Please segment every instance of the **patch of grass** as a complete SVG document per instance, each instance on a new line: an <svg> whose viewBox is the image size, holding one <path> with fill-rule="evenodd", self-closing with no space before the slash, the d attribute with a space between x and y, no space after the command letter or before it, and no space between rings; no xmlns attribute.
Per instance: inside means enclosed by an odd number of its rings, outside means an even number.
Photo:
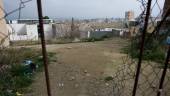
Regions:
<svg viewBox="0 0 170 96"><path fill-rule="evenodd" d="M26 41L22 40L24 41L14 41L10 42L10 45L13 46L23 46L36 45L41 44L41 41L40 40L34 41ZM48 40L46 40L46 43L49 44L65 44L72 43L73 39L71 38L67 38L63 37L65 38L59 38Z"/></svg>
<svg viewBox="0 0 170 96"><path fill-rule="evenodd" d="M23 60L27 59L31 59L39 55L40 55L40 51L38 50L33 49L29 48L25 48L23 47L21 48L14 48L0 49L0 55L1 53L0 58L0 64L10 65L13 64L22 63L23 61Z"/></svg>
<svg viewBox="0 0 170 96"><path fill-rule="evenodd" d="M99 41L103 41L105 39L103 38L97 38L91 37L93 38L87 38L80 40L83 42L92 42Z"/></svg>
<svg viewBox="0 0 170 96"><path fill-rule="evenodd" d="M1 85L0 92L0 96L16 96L11 94L15 94L15 92L24 92L26 87L28 87L33 81L32 75L26 74L27 72L26 66L18 65L14 66L13 66L8 70L6 70L7 72L0 73L0 77L1 75L2 77L0 80L0 87Z"/></svg>
<svg viewBox="0 0 170 96"><path fill-rule="evenodd" d="M0 56L0 58L2 63L0 64L4 64L9 67L4 70L0 70L0 78L1 76L0 83L0 96L16 96L16 92L18 92L23 93L27 91L27 87L30 86L33 81L34 75L34 74L30 68L30 66L22 64L24 63L24 60L32 60L37 66L38 64L38 68L36 72L42 71L43 69L43 59L39 50L28 48L19 48L15 49L5 49L2 51L0 52L4 54ZM52 53L48 53L49 62L50 60L51 62L51 58L56 54ZM10 57L12 56L18 56L16 57Z"/></svg>
<svg viewBox="0 0 170 96"><path fill-rule="evenodd" d="M47 40L47 44L65 44L72 43L73 39L71 38L55 38L57 39Z"/></svg>
<svg viewBox="0 0 170 96"><path fill-rule="evenodd" d="M40 40L34 41L26 40L22 40L24 41L11 41L10 44L12 46L25 46L28 45L26 46L30 45L34 45L41 44Z"/></svg>

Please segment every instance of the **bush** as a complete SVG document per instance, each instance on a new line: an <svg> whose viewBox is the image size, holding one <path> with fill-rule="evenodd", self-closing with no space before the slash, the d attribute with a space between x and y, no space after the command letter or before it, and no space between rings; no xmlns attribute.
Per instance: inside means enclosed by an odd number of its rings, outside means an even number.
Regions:
<svg viewBox="0 0 170 96"><path fill-rule="evenodd" d="M143 57L144 60L149 60L154 61L159 63L163 63L165 59L165 52L163 43L161 43L157 40L155 39L151 39L147 42L145 42ZM133 58L137 58L139 57L140 47L140 37L134 37L133 39L132 37L131 43L127 46L124 48L123 47L123 52L128 54ZM145 37L148 38L148 35Z"/></svg>

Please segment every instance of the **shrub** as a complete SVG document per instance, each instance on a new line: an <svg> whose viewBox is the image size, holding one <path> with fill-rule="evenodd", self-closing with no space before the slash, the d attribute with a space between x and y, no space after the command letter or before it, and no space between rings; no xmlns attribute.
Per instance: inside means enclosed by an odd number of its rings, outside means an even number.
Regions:
<svg viewBox="0 0 170 96"><path fill-rule="evenodd" d="M158 40L151 38L153 39L151 39L147 42L145 42L143 57L144 60L149 60L154 61L159 63L163 63L165 59L165 55L164 44L159 42ZM137 58L139 57L140 47L140 37L135 37L131 39L131 43L129 45L124 48L123 47L123 52L128 54L133 58ZM145 37L148 38L148 35Z"/></svg>

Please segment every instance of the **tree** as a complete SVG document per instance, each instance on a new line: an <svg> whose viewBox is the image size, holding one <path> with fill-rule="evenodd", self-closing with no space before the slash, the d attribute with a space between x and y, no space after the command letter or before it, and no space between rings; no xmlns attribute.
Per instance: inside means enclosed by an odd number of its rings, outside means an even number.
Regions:
<svg viewBox="0 0 170 96"><path fill-rule="evenodd" d="M51 19L47 16L44 16L43 19Z"/></svg>

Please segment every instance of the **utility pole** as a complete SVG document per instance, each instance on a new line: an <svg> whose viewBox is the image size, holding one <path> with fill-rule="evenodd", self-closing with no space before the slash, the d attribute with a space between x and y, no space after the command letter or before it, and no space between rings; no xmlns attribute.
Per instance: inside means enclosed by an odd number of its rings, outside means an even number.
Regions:
<svg viewBox="0 0 170 96"><path fill-rule="evenodd" d="M157 93L157 96L161 96L163 91L163 87L165 80L168 68L170 55L170 44L169 40L170 42L170 37L167 38L168 49L166 59L164 65L164 67L161 78L160 79L159 89ZM163 24L162 29L165 30L165 29L168 30L169 29L170 25L170 0L165 0L163 12L162 17L166 17L162 19L165 19L164 22L161 22L162 26ZM170 31L166 31L168 32Z"/></svg>
<svg viewBox="0 0 170 96"><path fill-rule="evenodd" d="M71 31L74 31L74 18L72 18L71 27Z"/></svg>
<svg viewBox="0 0 170 96"><path fill-rule="evenodd" d="M157 91L157 96L161 96L163 91L163 86L166 76L168 68L170 55L170 45L169 47L170 43L169 45L170 42L168 42L168 50L166 58L164 65L164 67L160 81L159 88L158 93ZM170 38L167 38L169 39L170 39ZM168 41L170 40L168 40L166 40Z"/></svg>
<svg viewBox="0 0 170 96"><path fill-rule="evenodd" d="M39 19L39 29L41 40L42 49L43 59L44 66L45 72L46 83L48 96L51 96L50 82L49 78L48 65L47 55L46 46L45 38L44 33L44 28L43 23L44 25L43 20L42 8L42 4L41 0L37 0L38 15Z"/></svg>
<svg viewBox="0 0 170 96"><path fill-rule="evenodd" d="M75 31L74 18L72 16L71 27L71 38L73 38L74 31Z"/></svg>

